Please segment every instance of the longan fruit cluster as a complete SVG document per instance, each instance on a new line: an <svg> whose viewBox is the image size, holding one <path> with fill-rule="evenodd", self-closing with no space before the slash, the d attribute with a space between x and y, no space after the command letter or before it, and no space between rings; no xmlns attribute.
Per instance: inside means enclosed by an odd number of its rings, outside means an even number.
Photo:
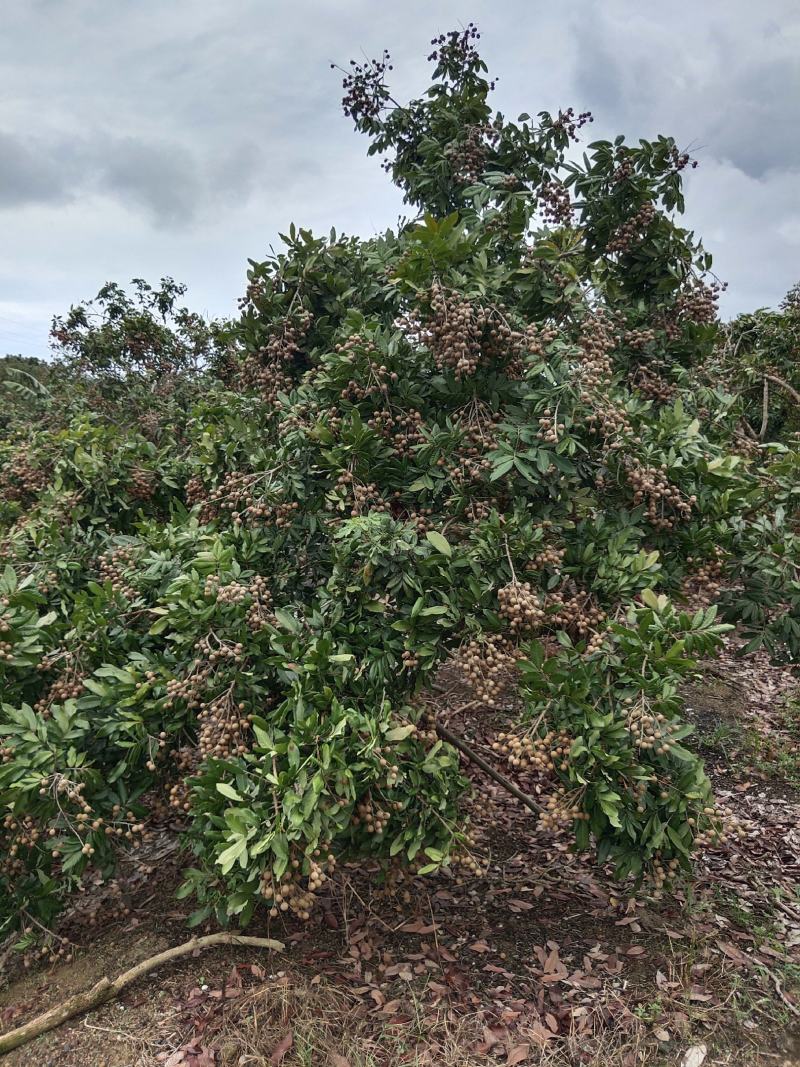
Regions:
<svg viewBox="0 0 800 1067"><path fill-rule="evenodd" d="M151 440L156 440L160 434L161 426L161 421L159 413L155 411L149 411L139 415L137 422L144 435Z"/></svg>
<svg viewBox="0 0 800 1067"><path fill-rule="evenodd" d="M472 850L477 847L477 841L471 833L464 833L459 843L451 850L449 858L451 867L455 869L458 875L457 882L461 881L463 877L482 877L486 872L486 868L474 854Z"/></svg>
<svg viewBox="0 0 800 1067"><path fill-rule="evenodd" d="M464 517L469 521L476 523L484 521L489 517L492 511L492 505L489 501L472 498L466 502L466 506L464 512Z"/></svg>
<svg viewBox="0 0 800 1067"><path fill-rule="evenodd" d="M232 686L221 696L202 706L198 714L199 733L198 738L198 748L201 758L225 758L245 754L249 749L247 739L253 715L246 713L246 703L236 702Z"/></svg>
<svg viewBox="0 0 800 1067"><path fill-rule="evenodd" d="M20 851L41 847L40 841L44 844L47 836L45 832L30 815L25 815L21 819L10 813L4 817L2 825L4 841L4 846L0 855L0 872L7 873L14 873L22 870L24 864L18 856Z"/></svg>
<svg viewBox="0 0 800 1067"><path fill-rule="evenodd" d="M746 835L744 824L730 806L719 803L713 803L703 808L702 815L707 822L707 826L695 834L694 842L697 847L712 848L718 847L732 837L742 838ZM696 821L691 818L688 821L690 825L696 825Z"/></svg>
<svg viewBox="0 0 800 1067"><path fill-rule="evenodd" d="M520 735L512 733L500 732L491 746L493 750L503 757L511 767L521 770L531 770L543 774L549 774L557 769L565 771L568 766L566 759L573 741L566 732L549 730L543 737L529 734Z"/></svg>
<svg viewBox="0 0 800 1067"><path fill-rule="evenodd" d="M664 887L676 874L680 865L678 860L673 858L665 862L660 853L656 853L653 859L652 865L647 873L647 878L653 888L655 894L660 895Z"/></svg>
<svg viewBox="0 0 800 1067"><path fill-rule="evenodd" d="M144 501L148 500L153 496L155 484L154 476L152 472L139 468L134 468L130 474L130 484L128 492L131 497Z"/></svg>
<svg viewBox="0 0 800 1067"><path fill-rule="evenodd" d="M410 671L415 669L418 665L419 661L414 652L410 650L404 650L401 657L402 663L402 669Z"/></svg>
<svg viewBox="0 0 800 1067"><path fill-rule="evenodd" d="M537 190L537 202L545 224L559 226L569 223L572 219L574 210L570 195L569 190L562 182L554 179L544 179Z"/></svg>
<svg viewBox="0 0 800 1067"><path fill-rule="evenodd" d="M187 504L191 507L203 500L206 494L206 488L201 478L198 475L194 475L187 480L186 489L185 488Z"/></svg>
<svg viewBox="0 0 800 1067"><path fill-rule="evenodd" d="M717 319L720 294L728 287L726 283L711 282L711 284L696 280L689 289L678 294L672 308L662 314L660 323L670 341L679 338L686 323L703 324L714 323Z"/></svg>
<svg viewBox="0 0 800 1067"><path fill-rule="evenodd" d="M548 443L557 443L564 432L566 428L565 423L557 421L557 416L553 416L553 412L550 408L546 408L541 416L538 417L538 429L536 433L536 439Z"/></svg>
<svg viewBox="0 0 800 1067"><path fill-rule="evenodd" d="M247 615L247 626L254 631L258 631L274 620L275 616L271 611L272 601L272 596L268 580L264 575L255 575L250 579L249 588L251 602Z"/></svg>
<svg viewBox="0 0 800 1067"><path fill-rule="evenodd" d="M47 485L49 478L49 471L43 467L35 466L26 449L21 449L14 452L0 470L0 497L10 502L22 502L36 497Z"/></svg>
<svg viewBox="0 0 800 1067"><path fill-rule="evenodd" d="M340 499L344 496L346 502L349 497L350 516L355 517L369 511L384 512L389 512L391 506L389 502L382 497L378 486L374 483L365 484L358 482L352 472L346 470L341 472L337 478L335 491Z"/></svg>
<svg viewBox="0 0 800 1067"><path fill-rule="evenodd" d="M424 442L425 438L421 431L423 423L423 417L419 411L412 408L407 411L394 413L387 410L376 410L367 421L367 426L379 434L390 443L393 453L399 458L409 458L413 456L416 447Z"/></svg>
<svg viewBox="0 0 800 1067"><path fill-rule="evenodd" d="M607 243L606 251L610 253L624 253L630 250L641 239L656 217L657 212L655 206L651 201L646 201L630 219L616 229Z"/></svg>
<svg viewBox="0 0 800 1067"><path fill-rule="evenodd" d="M258 389L265 404L272 407L280 406L279 393L292 391L299 370L303 369L302 347L313 321L313 315L308 310L302 310L286 318L266 344L255 356L249 356L242 365L241 372L244 384Z"/></svg>
<svg viewBox="0 0 800 1067"><path fill-rule="evenodd" d="M212 575L206 578L204 585L203 594L205 598L215 600L220 604L239 604L249 597L250 593L248 586L235 581L222 585L218 576Z"/></svg>
<svg viewBox="0 0 800 1067"><path fill-rule="evenodd" d="M252 503L251 488L261 476L259 473L227 471L218 485L208 491L199 478L193 477L187 484L187 502L192 506L200 502L199 520L204 523L212 521L222 512L234 513L239 507Z"/></svg>
<svg viewBox="0 0 800 1067"><path fill-rule="evenodd" d="M391 816L390 812L375 802L369 793L357 804L350 823L355 827L362 828L369 834L381 834L388 824Z"/></svg>
<svg viewBox="0 0 800 1067"><path fill-rule="evenodd" d="M610 355L616 347L617 342L608 320L600 311L587 318L582 325L578 341L580 352L580 373L581 383L585 391L589 391L606 386L610 383L613 373L613 366Z"/></svg>
<svg viewBox="0 0 800 1067"><path fill-rule="evenodd" d="M45 596L51 592L58 584L59 577L56 571L50 570L45 573L38 583L38 589ZM2 623L0 623L0 633L3 633Z"/></svg>
<svg viewBox="0 0 800 1067"><path fill-rule="evenodd" d="M542 625L547 615L540 601L540 595L529 582L512 582L498 589L499 615L507 621L512 632L516 635L533 631Z"/></svg>
<svg viewBox="0 0 800 1067"><path fill-rule="evenodd" d="M577 593L571 596L565 596L563 592L556 591L548 595L548 615L552 622L577 635L582 638L592 634L595 628L606 620L605 612L594 602L589 594Z"/></svg>
<svg viewBox="0 0 800 1067"><path fill-rule="evenodd" d="M526 342L526 334L512 328L501 313L496 309L475 305L468 299L455 292L447 292L436 282L427 293L428 314L424 324L414 317L404 320L405 327L429 349L438 368L443 371L449 369L460 379L474 375L479 366L497 359L507 364L518 357Z"/></svg>
<svg viewBox="0 0 800 1067"><path fill-rule="evenodd" d="M516 664L519 654L517 649L508 639L498 634L489 634L480 639L473 639L461 648L457 654L457 658L479 700L491 707L496 707L498 699L509 684L509 676Z"/></svg>
<svg viewBox="0 0 800 1067"><path fill-rule="evenodd" d="M264 500L250 502L243 513L236 511L231 512L235 524L241 524L243 514L249 518L258 520L266 525L273 526L279 529L291 526L300 513L301 506L298 501L290 501L270 502Z"/></svg>
<svg viewBox="0 0 800 1067"><path fill-rule="evenodd" d="M75 960L76 945L52 931L47 930L35 947L28 948L22 954L22 964L25 969L29 969L36 964L44 962L52 966L61 963L71 963ZM23 934L30 936L37 933L33 926L28 925L23 928Z"/></svg>
<svg viewBox="0 0 800 1067"><path fill-rule="evenodd" d="M492 467L491 461L487 458L475 458L468 456L461 456L455 461L447 465L448 473L453 482L457 485L461 486L478 482L483 480Z"/></svg>
<svg viewBox="0 0 800 1067"><path fill-rule="evenodd" d="M344 342L335 346L335 351L346 356L350 362L363 364L359 369L361 373L360 379L351 378L341 390L340 399L356 402L378 395L387 398L391 385L400 380L397 372L391 370L384 364L379 362L380 354L374 342L355 333Z"/></svg>
<svg viewBox="0 0 800 1067"><path fill-rule="evenodd" d="M650 345L655 343L657 338L657 333L652 327L638 327L637 328L623 329L621 335L620 340L623 345L636 351L641 351Z"/></svg>
<svg viewBox="0 0 800 1067"><path fill-rule="evenodd" d="M454 179L461 184L470 185L478 181L482 174L492 146L496 144L499 137L499 131L487 123L467 126L461 139L446 146L445 151Z"/></svg>
<svg viewBox="0 0 800 1067"><path fill-rule="evenodd" d="M188 709L195 709L201 707L202 695L214 668L211 663L195 660L190 668L190 672L184 679L174 678L168 680L166 684L166 697L164 706L168 709L173 707L177 703L184 703Z"/></svg>
<svg viewBox="0 0 800 1067"><path fill-rule="evenodd" d="M431 289L429 297L430 318L420 330L423 342L430 350L439 370L453 369L456 378L469 377L475 373L481 361L480 335L490 318L483 308L475 309L470 301L454 293L449 296L437 282Z"/></svg>
<svg viewBox="0 0 800 1067"><path fill-rule="evenodd" d="M714 601L722 588L723 570L723 551L717 547L713 558L700 561L690 556L685 560L688 566L698 565L684 580L683 593L689 603L695 608L708 605Z"/></svg>
<svg viewBox="0 0 800 1067"><path fill-rule="evenodd" d="M70 699L77 699L84 693L83 677L77 669L67 669L50 683L46 691L34 705L34 710L44 718L50 718L50 709L52 704L60 704Z"/></svg>
<svg viewBox="0 0 800 1067"><path fill-rule="evenodd" d="M631 178L635 171L635 165L630 154L630 149L623 147L618 147L616 155L617 166L612 175L612 181L616 184Z"/></svg>
<svg viewBox="0 0 800 1067"><path fill-rule="evenodd" d="M557 118L553 124L554 128L563 130L572 141L578 141L577 131L587 124L593 122L593 116L590 111L586 111L576 114L573 108L569 107L565 111L560 110Z"/></svg>
<svg viewBox="0 0 800 1067"><path fill-rule="evenodd" d="M475 396L462 408L453 414L453 423L457 425L463 436L463 442L467 455L477 456L488 450L496 449L498 443L497 432L498 426L503 420L502 412L493 410L486 402Z"/></svg>
<svg viewBox="0 0 800 1067"><path fill-rule="evenodd" d="M312 856L307 859L308 873L303 875L301 861L296 857L291 860L289 867L277 881L271 871L266 870L262 873L260 881L260 893L271 905L269 914L271 918L277 918L280 913L292 912L299 919L307 921L317 900L316 894L335 870L336 864L335 856L329 851L330 846L329 842L314 850Z"/></svg>
<svg viewBox="0 0 800 1067"><path fill-rule="evenodd" d="M601 631L594 631L589 634L584 655L588 657L597 653L602 649L606 635Z"/></svg>
<svg viewBox="0 0 800 1067"><path fill-rule="evenodd" d="M545 832L555 833L570 828L575 821L588 821L591 815L582 811L578 805L570 801L563 787L559 788L545 800L544 810L540 813L537 820L539 829Z"/></svg>
<svg viewBox="0 0 800 1067"><path fill-rule="evenodd" d="M584 391L581 395L581 401L591 408L585 419L589 432L596 433L605 439L619 438L632 434L633 428L627 413L623 405L597 393L591 394Z"/></svg>
<svg viewBox="0 0 800 1067"><path fill-rule="evenodd" d="M657 403L671 403L677 392L676 386L665 379L649 366L640 365L633 376L632 385L647 397Z"/></svg>
<svg viewBox="0 0 800 1067"><path fill-rule="evenodd" d="M180 778L169 788L168 804L182 814L187 813L191 810L191 784L190 779L197 774L200 761L198 747L185 745L177 749L173 749L171 755Z"/></svg>
<svg viewBox="0 0 800 1067"><path fill-rule="evenodd" d="M433 514L433 508L419 508L413 511L409 511L404 517L404 521L414 525L418 536L422 539L432 526L433 521L431 517Z"/></svg>
<svg viewBox="0 0 800 1067"><path fill-rule="evenodd" d="M350 60L351 70L345 74L341 84L345 92L341 102L344 115L352 118L357 122L376 118L385 104L387 97L383 82L385 72L392 69L390 53L384 49L380 60L373 59L360 64ZM336 64L331 64L332 70Z"/></svg>
<svg viewBox="0 0 800 1067"><path fill-rule="evenodd" d="M626 697L623 701L626 711L627 725L635 744L642 750L651 750L658 755L667 755L671 747L670 735L680 729L680 723L669 721L663 713L651 713L648 705L643 698L635 702L632 697Z"/></svg>
<svg viewBox="0 0 800 1067"><path fill-rule="evenodd" d="M100 556L97 561L97 568L101 583L110 582L114 591L128 601L134 600L138 595L135 587L131 584L129 576L131 571L135 572L137 557L136 551L130 547L122 546L117 546Z"/></svg>
<svg viewBox="0 0 800 1067"><path fill-rule="evenodd" d="M648 520L655 528L663 530L673 529L677 521L688 519L696 499L694 495L686 499L678 488L670 483L666 475L667 466L664 462L658 467L644 465L635 460L629 460L627 466L626 479L634 491L633 501L636 506L647 501L646 515ZM665 508L670 508L674 514L665 514Z"/></svg>
<svg viewBox="0 0 800 1067"><path fill-rule="evenodd" d="M541 570L547 568L551 568L558 571L562 563L567 549L551 545L547 545L538 553L529 560L526 566L526 570L535 571Z"/></svg>

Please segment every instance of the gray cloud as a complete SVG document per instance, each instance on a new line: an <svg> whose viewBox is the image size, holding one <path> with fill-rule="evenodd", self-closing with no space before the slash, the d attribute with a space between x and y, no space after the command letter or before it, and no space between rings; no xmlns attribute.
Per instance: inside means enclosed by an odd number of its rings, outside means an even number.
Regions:
<svg viewBox="0 0 800 1067"><path fill-rule="evenodd" d="M55 158L41 145L17 133L0 131L0 209L14 208L37 203L58 203L69 196L69 185L67 177Z"/></svg>
<svg viewBox="0 0 800 1067"><path fill-rule="evenodd" d="M0 131L0 208L16 208L36 204L61 204L98 194L108 196L135 211L142 211L152 224L183 227L202 215L202 209L214 207L216 202L247 196L255 183L262 153L253 143L244 142L202 154L170 140L146 140L138 137L101 134L72 141L27 139Z"/></svg>
<svg viewBox="0 0 800 1067"><path fill-rule="evenodd" d="M688 180L687 222L701 234L730 286L723 308L729 313L778 300L800 272L797 181L800 170L800 14L795 0L674 0L668 5L629 0L576 0L567 8L515 0L441 0L436 6L417 0L379 9L369 0L182 0L108 4L105 0L9 0L0 41L0 206L4 239L0 248L0 353L11 344L41 355L46 349L48 315L94 293L105 280L172 275L188 283L193 305L212 314L233 314L249 257L261 256L292 220L325 233L331 227L364 235L392 225L401 209L400 198L339 112L339 77L328 64L391 48L397 96L416 94L427 85L426 49L431 35L474 18L482 28L484 57L500 76L496 105L509 115L571 105L595 111L593 135L642 137L671 132L681 145L696 145L703 165Z"/></svg>

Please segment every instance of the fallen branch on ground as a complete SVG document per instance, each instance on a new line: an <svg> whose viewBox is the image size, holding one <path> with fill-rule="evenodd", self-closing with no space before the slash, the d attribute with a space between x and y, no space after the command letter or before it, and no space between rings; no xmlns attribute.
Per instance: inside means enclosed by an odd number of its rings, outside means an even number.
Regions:
<svg viewBox="0 0 800 1067"><path fill-rule="evenodd" d="M86 1011L96 1008L120 995L125 989L141 977L163 964L197 951L220 945L243 945L280 951L284 948L282 943L272 939L224 933L218 933L194 939L150 957L144 960L112 980L105 976L88 990L76 994L30 1021L0 1036L0 1056L59 1026L68 1020Z"/></svg>

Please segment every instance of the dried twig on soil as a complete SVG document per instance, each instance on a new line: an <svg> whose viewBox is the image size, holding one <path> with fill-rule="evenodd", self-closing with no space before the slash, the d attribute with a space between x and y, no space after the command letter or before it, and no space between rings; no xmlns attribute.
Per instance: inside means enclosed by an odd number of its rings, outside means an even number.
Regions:
<svg viewBox="0 0 800 1067"><path fill-rule="evenodd" d="M163 964L194 952L219 945L244 945L280 951L284 948L282 943L272 939L222 933L217 933L189 941L148 958L123 973L113 980L105 976L89 989L71 997L27 1023L0 1036L0 1055L29 1042L40 1035L57 1027L69 1019L88 1010L93 1009L115 998L138 979Z"/></svg>

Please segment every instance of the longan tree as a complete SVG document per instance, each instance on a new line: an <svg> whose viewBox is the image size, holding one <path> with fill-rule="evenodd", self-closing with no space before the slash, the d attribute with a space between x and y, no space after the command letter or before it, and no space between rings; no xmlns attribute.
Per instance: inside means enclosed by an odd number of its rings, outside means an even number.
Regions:
<svg viewBox="0 0 800 1067"><path fill-rule="evenodd" d="M37 475L20 504L7 473L0 658L4 692L0 785L5 814L0 882L7 915L52 918L64 896L93 870L111 876L116 853L172 811L194 856L180 894L198 898L191 921L247 922L255 913L310 915L318 892L340 858L378 857L393 875L457 862L473 870L460 803L466 784L447 734L421 710L420 693L444 659L456 659L483 705L506 710L507 724L494 741L494 760L535 794L539 826L614 864L619 876L650 876L659 887L701 845L715 845L725 828L699 760L683 743L678 682L723 634L715 600L736 615L735 581L768 549L767 496L751 459L738 453L736 417L720 391L695 384L694 371L712 352L718 332L710 258L676 219L682 208L681 173L692 161L670 140L597 142L572 150L592 117L570 111L510 121L490 108L490 84L472 26L433 41L433 85L404 107L389 95L389 56L344 73L344 108L415 212L414 219L369 241L290 228L282 251L251 267L240 316L177 424L154 437L87 407L56 431L29 428L24 460ZM774 613L794 595L787 569L772 583ZM798 639L766 613L762 628L777 647Z"/></svg>

